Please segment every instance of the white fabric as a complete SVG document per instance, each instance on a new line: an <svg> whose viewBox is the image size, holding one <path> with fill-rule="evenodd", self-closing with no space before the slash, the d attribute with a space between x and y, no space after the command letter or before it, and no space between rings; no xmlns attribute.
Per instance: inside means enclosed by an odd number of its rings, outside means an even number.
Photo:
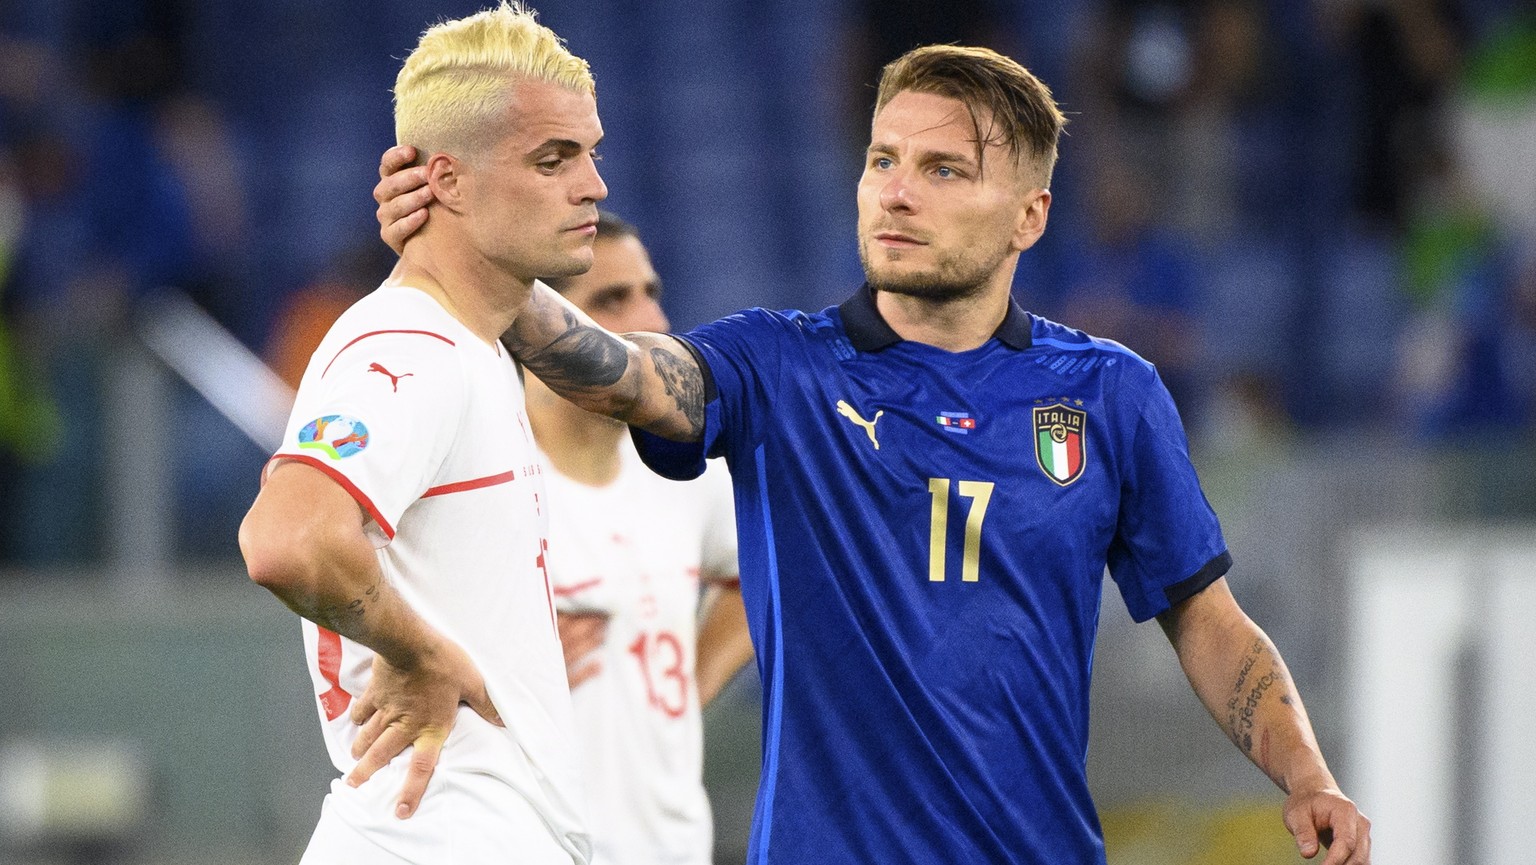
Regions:
<svg viewBox="0 0 1536 865"><path fill-rule="evenodd" d="M603 670L572 693L583 755L596 865L710 865L713 835L710 808L702 781L702 722L694 677L700 573L736 577L736 539L729 476L722 462L714 462L700 480L682 483L662 479L644 467L626 436L621 474L608 486L591 488L551 470L546 476L551 501L550 564L558 608L569 611L600 611L610 615L606 642L597 653Z"/></svg>
<svg viewBox="0 0 1536 865"><path fill-rule="evenodd" d="M313 357L301 385L283 445L273 460L298 459L329 473L375 518L372 526L384 575L423 618L466 650L477 665L506 728L500 730L463 707L422 804L422 813L451 811L455 820L399 819L392 816L410 750L358 789L333 784L316 837L347 837L347 832L324 833L326 820L341 821L358 838L415 864L504 862L509 851L489 842L472 854L466 831L497 839L528 831L527 821L500 810L508 797L525 801L561 854L542 858L529 852L547 846L532 837L518 849L518 862L583 863L588 859L572 714L544 559L548 522L541 462L529 431L521 385L507 352L480 340L423 291L387 286L362 299L337 321ZM337 769L346 774L355 764L349 753L357 732L347 713L351 697L363 693L370 675L371 650L303 622L304 643L328 751ZM335 441L333 430L367 428L367 445L360 451L299 445L312 421L339 415L321 438ZM488 779L504 791L491 793L479 779Z"/></svg>

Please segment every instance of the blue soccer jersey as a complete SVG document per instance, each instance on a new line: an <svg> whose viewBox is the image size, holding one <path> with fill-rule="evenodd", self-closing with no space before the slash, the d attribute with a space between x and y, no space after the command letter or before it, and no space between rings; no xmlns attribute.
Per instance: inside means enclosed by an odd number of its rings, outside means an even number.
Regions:
<svg viewBox="0 0 1536 865"><path fill-rule="evenodd" d="M748 862L762 865L845 863L1104 863L1103 841L1086 780L1090 670L1106 564L1133 618L1147 620L1220 578L1231 564L1218 524L1197 483L1176 409L1152 366L1128 350L1011 307L994 338L975 350L957 353L902 339L882 319L867 287L841 306L813 314L749 310L687 334L709 378L704 442L684 444L636 433L644 458L665 476L692 477L708 456L726 456L734 477L743 589L764 688L763 764Z"/></svg>

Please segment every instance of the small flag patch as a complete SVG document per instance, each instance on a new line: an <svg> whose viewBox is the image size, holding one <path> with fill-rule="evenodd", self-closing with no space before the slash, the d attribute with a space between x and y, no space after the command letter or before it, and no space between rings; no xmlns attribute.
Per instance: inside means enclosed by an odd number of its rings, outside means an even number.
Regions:
<svg viewBox="0 0 1536 865"><path fill-rule="evenodd" d="M964 412L941 412L936 418L936 422L947 431L963 435L976 428L976 419Z"/></svg>

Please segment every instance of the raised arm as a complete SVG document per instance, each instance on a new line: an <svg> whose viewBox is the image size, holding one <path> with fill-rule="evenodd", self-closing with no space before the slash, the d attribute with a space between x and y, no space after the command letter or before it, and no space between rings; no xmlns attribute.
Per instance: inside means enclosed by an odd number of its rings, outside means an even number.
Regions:
<svg viewBox="0 0 1536 865"><path fill-rule="evenodd" d="M696 357L674 336L651 333L613 334L595 323L583 312L544 284L536 282L528 303L502 339L521 362L554 391L584 409L614 418L677 441L697 441L702 437L705 401L703 374Z"/></svg>
<svg viewBox="0 0 1536 865"><path fill-rule="evenodd" d="M698 441L702 436L704 412L704 379L697 358L673 336L650 333L612 334L540 282L536 283L530 301L502 339L524 365L553 390L586 410L615 418L677 441ZM398 253L407 238L426 222L431 195L422 166L413 167L415 149L398 145L384 152L379 169L381 178L374 191L381 238Z"/></svg>
<svg viewBox="0 0 1536 865"><path fill-rule="evenodd" d="M347 780L356 786L410 745L415 745L408 776L397 804L397 816L408 817L417 808L462 700L493 723L500 723L480 675L465 652L422 620L383 576L372 546L363 531L365 515L347 492L320 471L300 463L287 462L276 466L240 527L239 542L251 578L304 618L376 651L373 678L366 692L352 701L351 718L364 726L352 755L361 759Z"/></svg>
<svg viewBox="0 0 1536 865"><path fill-rule="evenodd" d="M1226 735L1288 795L1283 814L1286 827L1292 833L1303 858L1313 858L1321 845L1329 849L1323 865L1370 865L1370 823L1338 787L1320 751L1307 713L1281 656L1269 637L1239 608L1224 578L1157 617L1196 693Z"/></svg>

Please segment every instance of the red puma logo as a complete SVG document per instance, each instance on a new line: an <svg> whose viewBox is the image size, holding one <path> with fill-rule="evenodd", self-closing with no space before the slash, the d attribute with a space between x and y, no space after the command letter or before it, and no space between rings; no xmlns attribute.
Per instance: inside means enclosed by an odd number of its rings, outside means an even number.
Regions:
<svg viewBox="0 0 1536 865"><path fill-rule="evenodd" d="M389 372L389 371L377 362L373 362L367 371L377 372L389 377L391 381L393 390L398 393L398 384L400 379L415 375L411 373L405 373L398 376Z"/></svg>

